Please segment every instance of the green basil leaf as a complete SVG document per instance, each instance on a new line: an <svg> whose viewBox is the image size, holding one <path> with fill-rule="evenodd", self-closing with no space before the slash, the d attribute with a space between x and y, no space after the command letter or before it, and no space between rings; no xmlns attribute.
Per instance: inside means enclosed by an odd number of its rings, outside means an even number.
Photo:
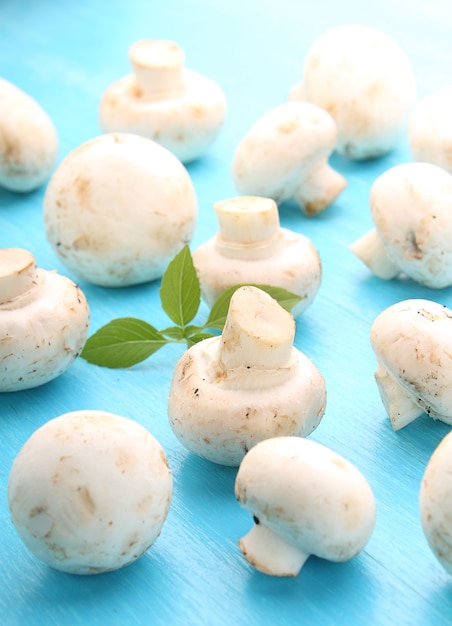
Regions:
<svg viewBox="0 0 452 626"><path fill-rule="evenodd" d="M200 332L192 335L188 336L186 340L187 342L187 347L190 347L199 342L205 339L212 338L210 337L214 337L217 335L207 332Z"/></svg>
<svg viewBox="0 0 452 626"><path fill-rule="evenodd" d="M234 285L223 292L217 299L212 306L205 327L222 331L224 326L229 308L230 300L234 292L243 285ZM283 288L268 285L256 284L251 286L257 287L266 292L275 299L285 310L290 311L297 303L301 301L301 297L290 292Z"/></svg>
<svg viewBox="0 0 452 626"><path fill-rule="evenodd" d="M172 321L178 325L184 327L195 317L200 305L200 286L198 277L196 272L188 245L185 245L182 249L169 264L162 278L160 290L160 296L163 309Z"/></svg>
<svg viewBox="0 0 452 626"><path fill-rule="evenodd" d="M183 340L185 336L184 329L179 326L173 326L164 329L160 331L161 334L171 338L171 339L178 340Z"/></svg>
<svg viewBox="0 0 452 626"><path fill-rule="evenodd" d="M149 324L136 318L118 318L102 327L88 339L80 356L89 362L98 365L111 368L127 368L144 360L154 353L168 342L159 331Z"/></svg>

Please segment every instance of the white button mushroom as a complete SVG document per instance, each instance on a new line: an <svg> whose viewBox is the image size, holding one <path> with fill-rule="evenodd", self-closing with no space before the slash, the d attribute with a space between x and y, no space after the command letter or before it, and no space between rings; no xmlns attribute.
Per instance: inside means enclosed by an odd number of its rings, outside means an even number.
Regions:
<svg viewBox="0 0 452 626"><path fill-rule="evenodd" d="M415 161L428 162L437 165L452 173L452 121L450 113L452 109L452 86L433 93L421 99L414 108L409 121L408 130L409 146Z"/></svg>
<svg viewBox="0 0 452 626"><path fill-rule="evenodd" d="M60 164L53 175L47 188L44 203L44 221L48 240L63 263L78 276L92 283L112 287L126 286L150 281L161 277L170 261L192 237L197 215L197 201L194 188L186 169L172 153L149 139L129 134L105 134L82 145L70 153Z"/></svg>
<svg viewBox="0 0 452 626"><path fill-rule="evenodd" d="M452 388L450 378L450 372L452 368L452 311L436 302L419 299L410 299L395 304L382 311L373 322L370 332L370 339L378 364L375 376L383 403L395 430L402 428L425 412L431 417L452 425Z"/></svg>
<svg viewBox="0 0 452 626"><path fill-rule="evenodd" d="M353 159L363 159L377 157L392 150L406 129L410 113L416 98L416 85L413 71L409 58L396 41L377 29L357 24L340 25L325 32L314 43L306 56L302 86L296 84L289 95L289 100L303 99L319 106L329 112L336 122L338 135L337 152Z"/></svg>
<svg viewBox="0 0 452 626"><path fill-rule="evenodd" d="M391 279L403 272L415 281L432 288L442 288L452 284L452 240L449 235L452 227L452 215L450 209L452 198L452 176L440 167L425 163L408 163L395 166L379 176L372 186L370 194L370 205L375 228L364 235L351 245L352 252L366 264L375 275L383 279Z"/></svg>
<svg viewBox="0 0 452 626"><path fill-rule="evenodd" d="M170 390L168 412L170 424L176 436L187 449L204 458L223 465L238 466L246 452L259 441L272 437L287 435L307 436L318 426L325 410L326 394L324 379L308 357L293 346L295 327L293 317L266 293L257 288L246 286L238 289L233 295L222 336L208 339L194 345L180 358L176 366Z"/></svg>
<svg viewBox="0 0 452 626"><path fill-rule="evenodd" d="M8 500L12 521L19 535L29 550L40 559L55 569L74 574L96 574L118 569L133 562L151 546L159 535L169 509L172 492L172 478L163 449L157 440L141 425L127 418L101 411L84 410L68 413L51 420L34 432L17 455L10 473L8 485Z"/></svg>
<svg viewBox="0 0 452 626"><path fill-rule="evenodd" d="M2 334L0 341L0 393L32 388L43 384L62 374L73 362L83 348L87 337L89 322L89 311L87 302L81 290L69 279L56 273L36 267L35 260L31 253L22 249L6 248L0 250L0 315Z"/></svg>
<svg viewBox="0 0 452 626"><path fill-rule="evenodd" d="M220 231L212 238L197 248L193 253L193 260L199 277L203 298L211 306L222 292L233 285L266 284L284 288L293 293L298 295L303 299L290 311L295 318L304 311L312 302L320 286L322 272L319 254L310 240L302 235L280 227L278 208L273 200L260 197L247 196L229 199L215 204L214 208L219 221Z"/></svg>
<svg viewBox="0 0 452 626"><path fill-rule="evenodd" d="M428 543L435 556L448 573L452 575L452 518L450 514L452 507L452 433L448 433L440 443L433 453L425 469L421 484L419 496L419 503L422 527Z"/></svg>
<svg viewBox="0 0 452 626"><path fill-rule="evenodd" d="M352 463L330 449L311 440L294 437L281 437L260 442L247 453L239 467L235 484L235 493L239 503L254 516L255 526L239 541L239 547L249 563L264 573L276 576L296 576L310 555L337 562L349 560L363 550L375 529L376 507L374 495L366 479Z"/></svg>
<svg viewBox="0 0 452 626"><path fill-rule="evenodd" d="M20 192L29 192L41 186L50 175L56 161L58 150L58 140L56 131L53 123L48 115L32 97L5 79L0 78L0 185L10 190Z"/></svg>
<svg viewBox="0 0 452 626"><path fill-rule="evenodd" d="M143 40L135 43L130 49L129 54L134 73L123 78L109 87L103 96L100 107L100 121L103 132L130 132L150 138L167 148L183 162L189 162L201 156L215 140L223 124L226 111L225 97L220 87L212 80L198 73L184 67L184 51L172 41L156 40Z"/></svg>
<svg viewBox="0 0 452 626"><path fill-rule="evenodd" d="M328 158L335 148L337 135L334 120L327 112L312 104L299 102L281 104L262 116L248 131L237 146L233 159L232 172L235 185L241 195L253 195L267 197L275 200L278 204L288 200L295 199L306 214L315 214L329 206L346 186L346 180L328 165Z"/></svg>

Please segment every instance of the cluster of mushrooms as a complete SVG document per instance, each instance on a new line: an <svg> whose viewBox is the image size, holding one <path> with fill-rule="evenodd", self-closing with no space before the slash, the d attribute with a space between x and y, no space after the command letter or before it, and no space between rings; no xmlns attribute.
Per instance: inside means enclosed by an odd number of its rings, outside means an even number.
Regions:
<svg viewBox="0 0 452 626"><path fill-rule="evenodd" d="M348 560L364 548L374 529L376 510L374 495L364 476L347 459L308 438L323 417L326 401L325 380L310 359L294 346L295 320L312 303L320 286L322 270L318 252L307 237L279 226L278 204L294 198L304 213L314 216L333 202L348 183L327 162L333 150L358 161L390 152L407 130L414 161L391 168L376 180L369 195L374 228L350 247L377 277L388 280L402 274L437 290L452 284L452 248L449 203L452 196L452 130L450 122L452 87L416 102L416 85L409 59L393 39L373 28L350 24L327 31L313 45L306 58L303 81L292 87L287 101L269 111L250 128L236 148L231 169L238 196L214 204L220 231L192 253L204 300L210 304L231 285L269 284L285 288L302 298L291 315L259 288L244 285L234 293L222 335L200 342L186 351L174 368L167 413L173 433L189 451L215 463L237 467L235 497L253 515L254 527L238 544L246 559L259 570L275 576L296 576L310 554L336 561ZM103 95L99 109L102 134L69 153L54 170L59 143L52 122L36 102L7 81L0 80L0 185L22 193L40 186L50 177L43 202L46 238L63 264L82 280L107 287L121 287L159 279L173 256L193 237L197 216L197 196L184 164L202 156L221 131L227 106L222 89L213 81L185 67L183 50L171 41L137 41L129 51L134 72L116 82ZM50 420L30 437L14 461L8 485L8 500L13 523L28 549L54 568L77 574L106 572L133 562L156 541L171 503L172 480L164 450L156 439L135 421L100 411L78 411ZM0 314L6 331L0 346L0 392L36 387L65 372L83 348L89 327L89 306L81 290L68 278L37 268L32 254L26 250L0 249ZM373 323L369 337L377 359L376 382L395 431L424 413L452 425L452 394L446 374L452 355L449 339L452 311L430 300L406 300L384 310ZM421 520L430 546L445 568L452 573L452 525L446 512L451 498L452 433L439 445L426 469L420 492ZM103 488L106 481L115 485L115 492Z"/></svg>

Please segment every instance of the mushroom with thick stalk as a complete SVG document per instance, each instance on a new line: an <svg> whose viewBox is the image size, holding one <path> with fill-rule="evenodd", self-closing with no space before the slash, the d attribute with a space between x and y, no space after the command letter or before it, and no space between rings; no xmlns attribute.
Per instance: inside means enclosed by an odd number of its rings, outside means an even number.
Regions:
<svg viewBox="0 0 452 626"><path fill-rule="evenodd" d="M306 214L311 215L318 213L331 204L346 186L346 180L328 164L328 158L335 148L337 137L335 122L327 112L312 104L299 102L281 104L267 112L250 128L238 144L233 158L232 172L235 185L241 195L254 195L270 198L279 203L294 199Z"/></svg>
<svg viewBox="0 0 452 626"><path fill-rule="evenodd" d="M89 323L89 309L87 301L80 288L69 279L52 271L37 268L33 254L27 250L15 248L0 249L0 317L2 332L0 340L0 392L16 391L35 387L48 382L63 373L71 365L82 350L86 341Z"/></svg>
<svg viewBox="0 0 452 626"><path fill-rule="evenodd" d="M131 563L141 556L157 539L168 513L172 494L172 477L162 445L143 426L130 419L102 411L83 410L65 414L51 420L35 431L21 449L14 461L8 481L8 502L13 524L24 543L33 554L55 569L74 574L96 574L118 569Z"/></svg>
<svg viewBox="0 0 452 626"><path fill-rule="evenodd" d="M289 95L289 101L306 100L329 112L336 122L338 136L336 151L349 158L359 160L378 157L392 150L406 130L408 119L416 98L416 83L410 60L397 42L386 34L372 27L356 24L336 26L322 34L314 43L308 52L304 66L303 82L294 85Z"/></svg>
<svg viewBox="0 0 452 626"><path fill-rule="evenodd" d="M206 459L223 465L238 466L247 451L260 441L271 437L288 435L307 436L317 427L324 413L326 400L325 380L310 359L293 346L295 327L294 318L265 292L255 287L241 287L233 294L222 335L199 342L186 351L176 365L169 394L168 413L170 424L176 436L188 450Z"/></svg>
<svg viewBox="0 0 452 626"><path fill-rule="evenodd" d="M83 144L66 156L54 173L47 188L44 201L44 220L47 238L61 261L77 276L98 285L112 287L127 286L147 282L161 277L172 258L193 236L197 215L197 201L194 187L186 169L173 154L153 141L136 135L119 133L102 135Z"/></svg>
<svg viewBox="0 0 452 626"><path fill-rule="evenodd" d="M413 110L409 121L408 130L409 147L413 156L416 161L432 163L441 167L452 174L452 122L450 113L452 109L452 85L426 96L417 103Z"/></svg>
<svg viewBox="0 0 452 626"><path fill-rule="evenodd" d="M198 158L207 150L216 138L223 125L226 112L226 104L223 92L216 82L194 71L184 67L184 51L174 42L162 40L141 40L131 46L129 53L134 72L114 83L107 89L102 98L100 108L100 121L103 132L124 132L137 134L150 138L169 150L185 163Z"/></svg>
<svg viewBox="0 0 452 626"><path fill-rule="evenodd" d="M425 412L431 417L452 425L452 387L450 381L450 372L452 368L452 311L446 307L430 300L416 299L409 299L397 303L387 308L378 315L371 326L370 341L378 363L375 375L382 401L395 431L407 425Z"/></svg>
<svg viewBox="0 0 452 626"><path fill-rule="evenodd" d="M295 437L281 437L260 442L247 453L239 467L235 483L235 492L238 502L251 513L255 522L254 526L239 542L239 546L247 561L261 572L275 576L296 576L310 555L337 562L349 560L363 550L374 530L376 511L375 499L371 488L364 476L353 464L332 450L314 441Z"/></svg>
<svg viewBox="0 0 452 626"><path fill-rule="evenodd" d="M421 483L419 498L420 515L422 527L429 546L437 559L448 573L452 575L452 519L450 513L452 509L452 433L448 433L434 451L425 469Z"/></svg>
<svg viewBox="0 0 452 626"><path fill-rule="evenodd" d="M391 168L376 179L370 191L370 204L374 227L351 245L351 250L377 277L388 280L392 279L403 273L415 281L428 287L438 289L452 285L452 240L449 234L452 227L452 214L450 210L450 204L452 200L452 175L436 165L425 163L405 163Z"/></svg>
<svg viewBox="0 0 452 626"><path fill-rule="evenodd" d="M0 78L0 186L12 191L21 192L29 192L41 186L50 175L56 161L58 152L58 139L55 127L49 116L35 99L5 79Z"/></svg>
<svg viewBox="0 0 452 626"><path fill-rule="evenodd" d="M283 288L301 297L301 301L290 311L295 318L308 308L314 299L320 286L322 273L320 257L311 240L301 234L280 227L278 208L273 199L251 196L243 196L219 202L213 205L219 221L220 230L215 236L193 251L193 260L200 282L203 298L209 305L213 304L223 291L234 285L266 284Z"/></svg>

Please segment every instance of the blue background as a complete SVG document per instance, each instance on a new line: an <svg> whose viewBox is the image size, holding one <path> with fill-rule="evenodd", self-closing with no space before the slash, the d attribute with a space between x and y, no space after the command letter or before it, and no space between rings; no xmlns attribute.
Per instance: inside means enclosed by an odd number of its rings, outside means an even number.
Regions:
<svg viewBox="0 0 452 626"><path fill-rule="evenodd" d="M323 262L324 278L316 301L297 322L296 346L311 357L326 379L328 399L325 417L312 437L347 457L365 474L375 493L378 508L375 532L363 553L345 564L334 564L311 557L296 579L277 579L255 572L243 559L236 543L253 522L234 500L233 488L236 470L213 465L186 452L172 434L165 412L172 371L183 347L167 347L133 370L115 371L94 367L79 359L62 377L38 389L0 395L0 622L5 626L24 624L48 625L205 624L287 625L298 624L452 624L452 582L429 550L420 525L418 499L420 480L430 455L449 428L424 416L398 433L393 432L378 395L373 375L376 364L369 343L369 327L378 313L392 303L410 297L427 297L452 307L452 290L431 291L408 280L380 281L349 250L348 245L372 226L367 198L373 180L392 165L412 160L404 138L393 153L376 161L356 164L334 155L330 163L347 178L348 187L328 210L314 218L305 217L292 202L280 208L281 225L309 236L318 249ZM218 228L212 203L236 195L229 168L235 147L249 126L267 110L285 101L290 87L301 78L305 54L315 39L329 27L354 21L378 27L396 38L412 59L421 95L448 85L451 78L452 35L450 3L446 0L413 3L407 0L354 1L238 0L147 1L81 0L71 3L42 0L0 0L0 74L36 98L54 120L60 139L59 161L74 148L100 133L97 114L101 95L109 84L130 71L127 49L140 38L171 38L185 49L187 66L215 79L224 89L228 104L228 119L217 141L202 159L188 167L199 199L199 218L192 249L213 235ZM133 418L148 428L164 445L174 477L174 497L168 519L157 542L137 563L117 572L95 577L74 577L48 569L25 550L11 524L5 498L10 465L21 446L38 426L64 412L89 408L111 411ZM39 266L74 277L61 265L46 240L42 220L43 188L27 196L0 191L0 247L26 247L34 253ZM163 328L169 323L159 306L158 283L112 291L80 282L92 310L91 333L114 317L134 315ZM200 321L208 310L202 306Z"/></svg>

